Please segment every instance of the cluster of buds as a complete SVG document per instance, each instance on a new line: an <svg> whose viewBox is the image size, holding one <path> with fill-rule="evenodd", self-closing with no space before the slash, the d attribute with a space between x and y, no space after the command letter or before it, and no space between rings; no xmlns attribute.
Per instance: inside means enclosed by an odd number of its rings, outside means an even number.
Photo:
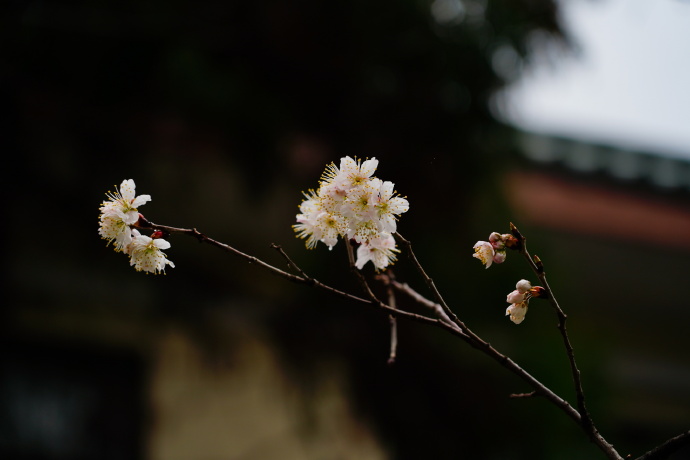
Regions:
<svg viewBox="0 0 690 460"><path fill-rule="evenodd" d="M546 298L547 294L546 289L540 286L532 287L531 283L527 280L521 279L516 285L516 289L507 295L506 301L511 304L506 310L506 316L509 316L511 321L516 324L520 324L524 319L527 311L529 300L532 298Z"/></svg>
<svg viewBox="0 0 690 460"><path fill-rule="evenodd" d="M398 216L409 210L409 202L396 194L393 182L381 180L373 176L378 164L376 157L363 162L349 157L343 157L338 168L333 162L326 168L319 182L319 188L304 194L305 198L299 206L300 212L296 217L297 222L293 227L299 237L305 239L307 248L311 249L321 242L331 249L335 246L340 237L360 244L357 253L356 265L360 270L370 260L378 271L395 262L398 251L393 235L396 231Z"/></svg>
<svg viewBox="0 0 690 460"><path fill-rule="evenodd" d="M154 274L163 273L167 265L174 267L173 263L167 259L162 250L170 248L170 243L163 238L163 232L155 231L149 236L141 234L136 228L140 219L138 208L151 200L150 195L142 195L136 196L134 180L130 179L122 181L119 190L105 194L109 199L100 205L99 232L102 239L107 240L108 244L112 243L116 252L122 252L130 257L130 265L134 266L136 270Z"/></svg>
<svg viewBox="0 0 690 460"><path fill-rule="evenodd" d="M506 258L506 249L520 250L523 246L523 238L515 226L511 223L511 233L507 234L500 234L496 232L491 233L489 237L489 241L478 241L474 246L474 253L473 257L479 259L487 269L494 263L503 263ZM548 292L544 287L538 286L533 287L528 280L522 279L516 285L516 289L507 295L507 301L510 305L506 310L506 314L514 324L520 324L524 319L527 311L530 298L548 298ZM535 257L535 263L539 272L543 271L540 260Z"/></svg>
<svg viewBox="0 0 690 460"><path fill-rule="evenodd" d="M494 232L489 235L489 241L478 241L474 246L474 257L480 260L485 267L488 268L494 263L499 264L504 262L506 258L506 249L516 249L519 244L518 238L511 234L501 234Z"/></svg>

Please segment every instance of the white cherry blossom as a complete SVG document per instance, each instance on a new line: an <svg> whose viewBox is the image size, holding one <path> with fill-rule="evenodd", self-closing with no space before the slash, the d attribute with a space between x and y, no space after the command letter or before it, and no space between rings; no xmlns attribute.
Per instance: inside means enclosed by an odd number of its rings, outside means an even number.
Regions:
<svg viewBox="0 0 690 460"><path fill-rule="evenodd" d="M509 316L511 321L516 324L520 324L523 320L524 321L528 306L528 302L524 301L524 302L515 303L509 306L506 310L506 316Z"/></svg>
<svg viewBox="0 0 690 460"><path fill-rule="evenodd" d="M139 218L138 208L151 200L151 195L144 195L136 196L135 191L135 184L133 180L129 179L122 182L118 190L116 186L116 191L107 193L109 200L102 203L100 210L103 218L116 217L120 218L126 225L132 225L136 223Z"/></svg>
<svg viewBox="0 0 690 460"><path fill-rule="evenodd" d="M475 253L474 253L473 257L479 259L484 266L488 269L494 261L494 250L490 242L482 241L478 241L474 246Z"/></svg>
<svg viewBox="0 0 690 460"><path fill-rule="evenodd" d="M395 240L393 236L384 232L380 232L377 236L372 238L368 241L361 244L357 251L357 259L355 264L357 268L361 270L366 263L370 261L373 263L377 271L385 268L396 261L396 255L399 251L395 246Z"/></svg>
<svg viewBox="0 0 690 460"><path fill-rule="evenodd" d="M166 256L162 251L169 248L171 246L169 242L161 238L152 238L148 236L142 235L136 230L132 230L133 238L126 251L130 257L130 265L134 266L137 271L143 271L156 274L164 272L167 265L174 267L174 265Z"/></svg>
<svg viewBox="0 0 690 460"><path fill-rule="evenodd" d="M389 181L382 181L379 179L373 179L370 184L376 191L374 203L379 221L380 230L384 232L395 233L397 225L397 220L399 215L409 210L409 202L404 198L396 196L393 183Z"/></svg>
<svg viewBox="0 0 690 460"><path fill-rule="evenodd" d="M348 156L341 159L340 169L338 171L336 183L340 183L349 189L357 187L366 183L377 169L379 161L375 157L361 162L361 160L354 159Z"/></svg>
<svg viewBox="0 0 690 460"><path fill-rule="evenodd" d="M99 231L101 238L107 240L108 244L113 243L116 252L125 251L126 247L132 242L131 228L120 217L114 216L108 217L102 216L100 220Z"/></svg>
<svg viewBox="0 0 690 460"><path fill-rule="evenodd" d="M151 200L150 195L144 195L136 196L135 191L135 184L133 180L129 179L122 182L118 190L116 186L116 191L107 193L108 201L104 201L100 206L99 231L101 238L108 240L108 244L114 242L115 251L121 252L131 243L132 239L131 230L130 226L135 224L139 219L138 207Z"/></svg>

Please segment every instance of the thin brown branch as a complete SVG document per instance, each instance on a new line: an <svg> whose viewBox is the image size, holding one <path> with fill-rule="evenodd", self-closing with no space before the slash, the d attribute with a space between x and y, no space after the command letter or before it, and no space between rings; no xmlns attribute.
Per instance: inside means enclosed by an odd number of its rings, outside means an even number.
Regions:
<svg viewBox="0 0 690 460"><path fill-rule="evenodd" d="M346 246L350 270L353 274L360 284L362 288L368 296L374 303L383 304L376 296L369 285L366 279L362 273L356 266L356 264L353 246L355 240L346 240Z"/></svg>
<svg viewBox="0 0 690 460"><path fill-rule="evenodd" d="M433 280L426 272L417 258L412 248L412 244L399 233L395 233L394 236L398 240L406 247L407 252L415 267L425 281L432 293L436 301L441 307L448 318L462 330L464 331L468 330L464 324L455 314L450 308L445 301L436 286Z"/></svg>
<svg viewBox="0 0 690 460"><path fill-rule="evenodd" d="M584 430L590 437L593 440L601 438L593 422L585 403L585 396L582 383L581 374L576 362L574 350L569 337L566 326L567 316L560 306L547 280L542 261L536 256L532 257L527 249L526 239L519 231L515 225L511 223L511 232L520 240L519 251L525 258L545 289L550 304L557 314L558 320L558 328L561 335L568 359L571 370L576 395L578 411L582 418L581 423ZM615 452L612 445L606 443L605 447L610 451Z"/></svg>
<svg viewBox="0 0 690 460"><path fill-rule="evenodd" d="M637 460L663 460L668 458L668 457L679 449L690 444L690 430L670 439L636 459Z"/></svg>
<svg viewBox="0 0 690 460"><path fill-rule="evenodd" d="M510 393L509 398L513 399L528 398L533 397L538 395L539 394L535 391L531 391L533 392L523 393L517 393L511 394Z"/></svg>
<svg viewBox="0 0 690 460"><path fill-rule="evenodd" d="M277 250L280 254L287 262L289 266L299 273L301 277L308 281L310 284L315 281L308 275L298 266L297 266L282 248L282 247L274 243L271 243L270 247Z"/></svg>
<svg viewBox="0 0 690 460"><path fill-rule="evenodd" d="M340 290L331 286L327 285L312 277L306 276L299 276L286 272L267 263L255 257L242 252L231 246L213 239L200 232L196 228L192 229L172 227L153 223L140 216L139 227L154 230L160 230L172 234L182 234L196 238L200 242L214 246L241 258L247 262L258 266L274 274L294 283L308 285L325 291L331 294L356 303L376 307L389 313L421 323L438 326L454 333L453 329L437 319L413 313L395 309L382 302L363 298ZM290 261L291 265L300 273L304 273L294 262Z"/></svg>
<svg viewBox="0 0 690 460"><path fill-rule="evenodd" d="M444 322L460 330L458 326L450 319L440 304L434 302L424 297L412 288L406 283L401 283L392 279L390 283L395 289L406 294L419 304L427 308L432 310L437 317Z"/></svg>
<svg viewBox="0 0 690 460"><path fill-rule="evenodd" d="M389 314L390 330L390 351L389 355L388 364L390 365L394 364L397 356L398 338L397 320L394 314ZM395 293L393 289L389 283L387 286L388 303L392 308L397 309Z"/></svg>
<svg viewBox="0 0 690 460"><path fill-rule="evenodd" d="M351 271L360 284L362 288L374 304L385 305L382 301L378 299L372 290L363 274L356 266L354 251L353 246L354 240L346 241L346 246L350 271ZM397 321L394 314L390 314L389 319L391 335L390 336L390 350L388 362L389 365L395 362L397 351ZM388 306L396 311L395 297L389 286L388 289Z"/></svg>

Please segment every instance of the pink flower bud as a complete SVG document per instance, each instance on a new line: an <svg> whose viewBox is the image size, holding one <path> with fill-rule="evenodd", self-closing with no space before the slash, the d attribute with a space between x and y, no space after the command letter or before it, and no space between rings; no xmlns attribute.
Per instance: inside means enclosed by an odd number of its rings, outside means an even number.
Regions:
<svg viewBox="0 0 690 460"><path fill-rule="evenodd" d="M522 293L517 290L513 290L507 297L507 302L513 304L523 302L525 297L525 293Z"/></svg>
<svg viewBox="0 0 690 460"><path fill-rule="evenodd" d="M505 248L505 243L503 237L503 236L496 232L492 232L489 238L489 241L494 249L497 250L501 250Z"/></svg>
<svg viewBox="0 0 690 460"><path fill-rule="evenodd" d="M521 247L520 240L514 236L510 234L505 234L503 235L502 235L505 247L509 248L510 249L517 250L521 249Z"/></svg>
<svg viewBox="0 0 690 460"><path fill-rule="evenodd" d="M529 290L529 292L533 298L548 298L548 294L545 288L540 286L535 286Z"/></svg>
<svg viewBox="0 0 690 460"><path fill-rule="evenodd" d="M493 262L499 264L504 262L506 258L506 252L503 250L497 250L499 251L495 251L493 258Z"/></svg>

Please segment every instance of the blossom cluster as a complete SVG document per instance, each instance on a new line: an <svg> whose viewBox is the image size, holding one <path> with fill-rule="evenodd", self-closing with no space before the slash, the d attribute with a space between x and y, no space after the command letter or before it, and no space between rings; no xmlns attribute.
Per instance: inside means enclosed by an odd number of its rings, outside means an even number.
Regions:
<svg viewBox="0 0 690 460"><path fill-rule="evenodd" d="M506 316L509 316L511 321L516 324L520 324L524 320L527 310L529 299L531 298L530 289L532 289L531 283L527 280L521 279L516 285L516 289L509 294L508 295L506 301L511 304L506 310Z"/></svg>
<svg viewBox="0 0 690 460"><path fill-rule="evenodd" d="M474 246L475 254L472 256L478 259L488 268L494 263L499 264L504 262L506 258L506 248L514 244L516 240L514 236L510 234L501 234L494 232L489 235L489 241L478 241Z"/></svg>
<svg viewBox="0 0 690 460"><path fill-rule="evenodd" d="M501 234L497 232L492 232L489 237L489 241L478 241L474 246L474 252L473 257L479 259L487 269L494 263L503 263L506 258L506 249L518 250L522 247L517 230L511 223L511 230L514 234ZM533 287L528 280L522 279L516 285L516 289L507 295L507 301L510 305L506 310L506 314L514 324L519 324L524 321L527 311L530 298L547 298L548 294L546 288L539 286Z"/></svg>
<svg viewBox="0 0 690 460"><path fill-rule="evenodd" d="M373 176L379 163L376 157L362 161L348 157L342 157L339 167L332 163L328 165L319 182L319 188L305 193L305 198L299 206L300 212L296 217L297 222L293 227L299 237L306 240L306 247L311 249L321 242L331 249L336 245L339 237L359 243L356 265L360 270L370 260L377 270L381 270L394 262L398 252L393 235L396 231L398 216L409 210L409 202L396 194L393 182L381 180Z"/></svg>
<svg viewBox="0 0 690 460"><path fill-rule="evenodd" d="M156 274L164 271L167 265L174 266L161 251L170 247L170 243L162 238L162 232L153 232L151 236L142 235L135 227L139 220L138 208L151 200L150 195L142 195L136 196L134 180L130 179L122 182L118 191L106 193L108 200L103 202L100 207L99 228L99 233L102 238L113 244L116 252L122 252L130 256L130 265L135 267L136 271L143 271Z"/></svg>
<svg viewBox="0 0 690 460"><path fill-rule="evenodd" d="M511 321L519 325L524 319L526 314L529 301L532 298L548 298L546 289L540 286L532 286L528 280L522 279L516 285L516 289L507 295L506 301L511 304L506 310L506 316L509 316Z"/></svg>

